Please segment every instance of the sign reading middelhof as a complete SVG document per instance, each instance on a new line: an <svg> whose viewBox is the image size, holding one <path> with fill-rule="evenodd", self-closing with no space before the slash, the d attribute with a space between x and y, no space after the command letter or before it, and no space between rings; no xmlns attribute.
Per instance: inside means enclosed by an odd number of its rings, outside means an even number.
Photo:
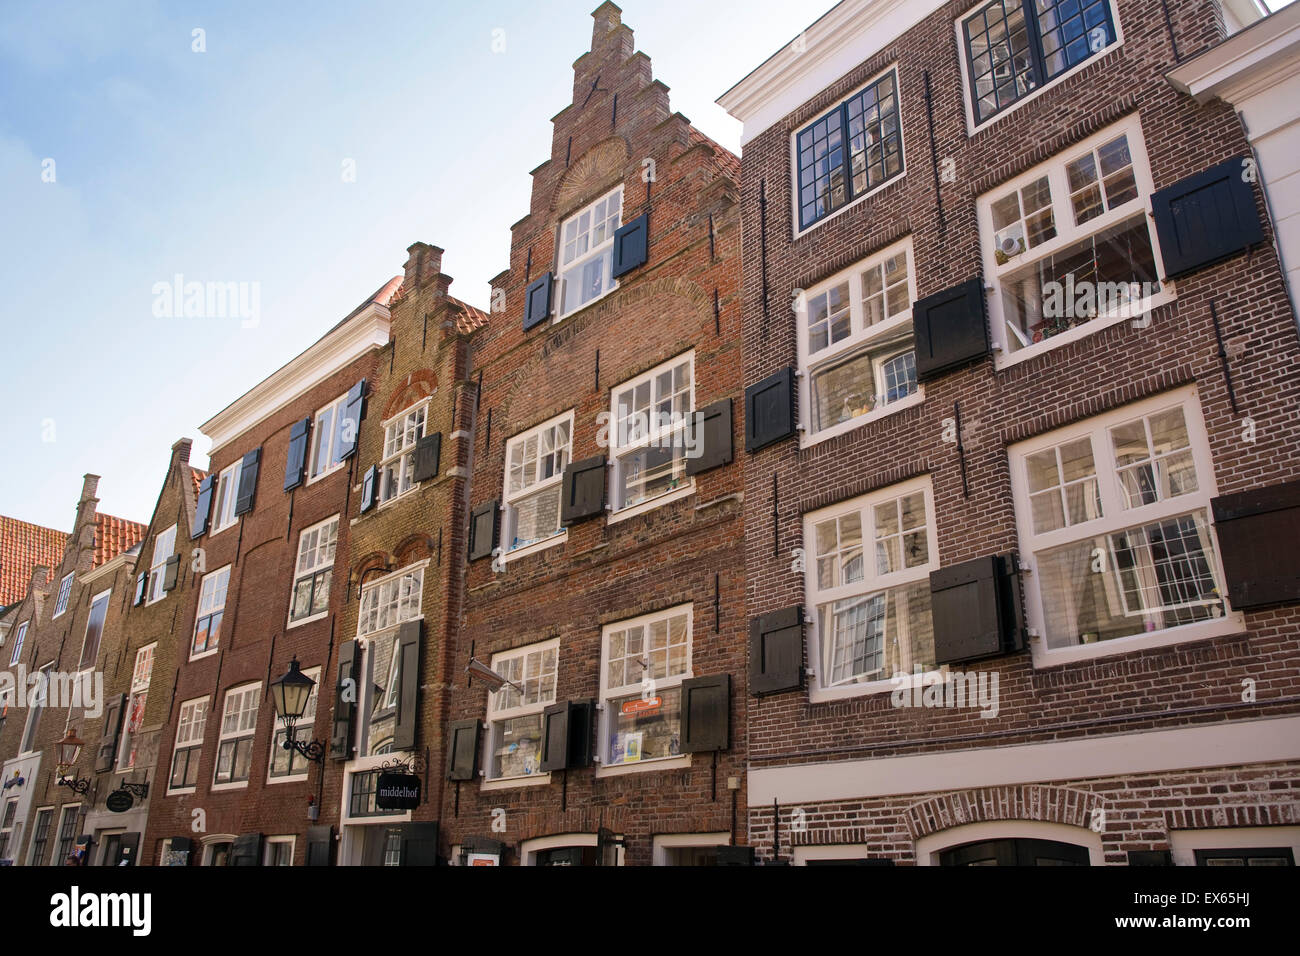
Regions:
<svg viewBox="0 0 1300 956"><path fill-rule="evenodd" d="M403 811L415 809L420 804L420 779L416 775L404 773L385 772L380 774L377 782L376 799L377 808L385 810Z"/></svg>

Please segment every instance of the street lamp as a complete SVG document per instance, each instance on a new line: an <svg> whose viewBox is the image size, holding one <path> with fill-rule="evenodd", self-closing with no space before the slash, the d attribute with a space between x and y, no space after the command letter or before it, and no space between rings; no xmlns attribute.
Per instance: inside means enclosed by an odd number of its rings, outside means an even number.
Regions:
<svg viewBox="0 0 1300 956"><path fill-rule="evenodd" d="M475 657L471 658L465 670L472 676L479 678L488 684L490 690L496 691L507 684L523 694L524 690L519 685L505 677Z"/></svg>
<svg viewBox="0 0 1300 956"><path fill-rule="evenodd" d="M68 779L67 775L72 769L76 762L85 743L75 735L73 728L69 727L64 738L56 744L57 750L56 777L58 785L70 787L75 793L83 795L89 791L92 782L90 778L78 778Z"/></svg>
<svg viewBox="0 0 1300 956"><path fill-rule="evenodd" d="M323 762L326 746L322 741L313 740L305 744L295 738L295 726L305 710L316 682L302 673L295 655L290 664L288 672L270 686L277 716L283 721L286 729L286 738L283 745L286 750L292 749L308 760L314 762Z"/></svg>

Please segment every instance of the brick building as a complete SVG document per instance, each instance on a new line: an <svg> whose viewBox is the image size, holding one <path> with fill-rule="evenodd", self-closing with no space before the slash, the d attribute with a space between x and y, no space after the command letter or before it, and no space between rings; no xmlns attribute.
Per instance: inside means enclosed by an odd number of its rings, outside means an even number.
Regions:
<svg viewBox="0 0 1300 956"><path fill-rule="evenodd" d="M100 842L94 814L103 799L124 780L140 778L111 773L117 766L92 764L90 745L68 775L86 782L84 794L60 784L58 742L70 732L79 739L98 740L100 724L120 718L122 709L108 707L112 686L122 667L122 617L131 593L132 574L145 526L97 511L98 475L85 475L72 533L67 535L51 570L40 565L33 571L27 593L11 612L12 629L5 644L4 716L0 720L0 778L5 786L0 801L0 857L19 865L60 864L78 847L91 863L134 859L136 843L121 836L134 826L138 838L144 813L123 814Z"/></svg>
<svg viewBox="0 0 1300 956"><path fill-rule="evenodd" d="M719 99L743 123L744 359L747 386L746 547L751 646L749 680L749 837L763 860L903 863L1293 863L1300 839L1298 491L1300 475L1296 326L1244 129L1230 106L1178 92L1164 74L1243 24L1250 5L1184 2L1144 0L1066 2L844 0Z"/></svg>
<svg viewBox="0 0 1300 956"><path fill-rule="evenodd" d="M442 838L453 862L480 865L714 863L744 841L744 694L744 598L742 474L733 461L733 436L741 433L738 161L670 108L667 92L612 2L595 9L592 45L574 62L573 101L553 118L552 154L534 170L529 213L512 227L509 268L493 280L494 314L473 345L476 406L464 608L447 676L450 717Z"/></svg>

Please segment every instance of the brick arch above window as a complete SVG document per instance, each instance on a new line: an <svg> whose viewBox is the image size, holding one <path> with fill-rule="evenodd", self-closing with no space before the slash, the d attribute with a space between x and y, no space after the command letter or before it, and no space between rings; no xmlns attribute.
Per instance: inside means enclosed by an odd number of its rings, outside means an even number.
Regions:
<svg viewBox="0 0 1300 956"><path fill-rule="evenodd" d="M1101 796L1087 791L1071 788L1034 785L1015 785L980 788L940 794L907 807L903 814L906 825L914 840L951 828L979 822L1023 820L1062 824L1089 829L1093 821L1093 811L1103 809L1106 803Z"/></svg>
<svg viewBox="0 0 1300 956"><path fill-rule="evenodd" d="M436 547L436 540L428 535L421 533L416 533L407 537L393 549L394 567L404 567L413 562L431 558Z"/></svg>
<svg viewBox="0 0 1300 956"><path fill-rule="evenodd" d="M438 383L436 374L431 369L420 369L410 373L394 391L385 406L382 418L386 421L402 411L433 395L437 391Z"/></svg>
<svg viewBox="0 0 1300 956"><path fill-rule="evenodd" d="M374 551L363 556L354 563L349 573L349 586L356 587L369 572L379 570L388 571L395 567L387 553L380 551Z"/></svg>
<svg viewBox="0 0 1300 956"><path fill-rule="evenodd" d="M566 213L598 198L601 192L612 189L621 182L629 155L628 144L622 136L613 136L595 145L581 156L572 160L562 175L552 195L551 210Z"/></svg>

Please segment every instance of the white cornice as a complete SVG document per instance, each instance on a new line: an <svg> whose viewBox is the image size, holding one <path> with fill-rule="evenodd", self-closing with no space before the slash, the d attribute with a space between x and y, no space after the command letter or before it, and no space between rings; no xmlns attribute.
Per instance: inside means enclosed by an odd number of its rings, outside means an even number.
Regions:
<svg viewBox="0 0 1300 956"><path fill-rule="evenodd" d="M1219 96L1230 102L1268 88L1289 77L1300 75L1300 2L1282 9L1230 37L1209 50L1179 65L1167 74L1168 81L1179 91L1192 95L1201 104Z"/></svg>
<svg viewBox="0 0 1300 956"><path fill-rule="evenodd" d="M297 399L318 383L342 369L368 351L382 347L388 342L390 314L388 307L372 301L364 309L247 392L201 426L199 431L213 441L210 454Z"/></svg>
<svg viewBox="0 0 1300 956"><path fill-rule="evenodd" d="M946 4L946 0L843 0L771 57L716 100L728 113L743 123L742 145L777 122Z"/></svg>

